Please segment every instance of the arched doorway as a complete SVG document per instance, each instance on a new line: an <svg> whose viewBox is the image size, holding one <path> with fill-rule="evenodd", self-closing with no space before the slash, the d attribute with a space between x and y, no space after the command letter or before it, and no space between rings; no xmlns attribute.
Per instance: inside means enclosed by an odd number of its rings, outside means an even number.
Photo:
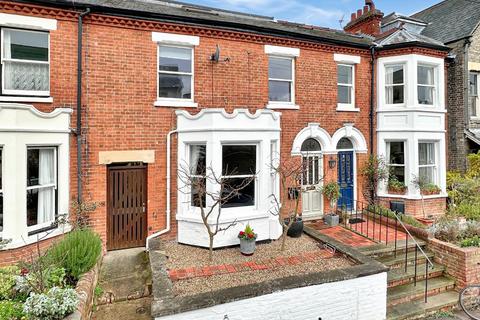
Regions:
<svg viewBox="0 0 480 320"><path fill-rule="evenodd" d="M338 200L338 208L349 211L353 210L354 206L354 202L355 196L354 192L355 188L355 157L354 146L352 142L349 138L344 137L339 140L337 144L338 156L338 184L339 182L341 196Z"/></svg>
<svg viewBox="0 0 480 320"><path fill-rule="evenodd" d="M305 218L317 218L321 216L323 212L323 205L322 196L320 188L323 180L323 159L321 145L315 138L308 138L302 143L301 150L301 154L304 167L304 171L302 179L302 216Z"/></svg>

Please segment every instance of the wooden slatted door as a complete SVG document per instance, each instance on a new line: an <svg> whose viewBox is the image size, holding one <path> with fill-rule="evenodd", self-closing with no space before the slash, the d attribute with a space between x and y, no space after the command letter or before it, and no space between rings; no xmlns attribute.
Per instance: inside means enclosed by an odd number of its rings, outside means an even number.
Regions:
<svg viewBox="0 0 480 320"><path fill-rule="evenodd" d="M123 166L114 166L108 167L108 172L107 191L108 195L107 212L107 250L114 250L145 246L147 234L147 169L145 165L125 165Z"/></svg>

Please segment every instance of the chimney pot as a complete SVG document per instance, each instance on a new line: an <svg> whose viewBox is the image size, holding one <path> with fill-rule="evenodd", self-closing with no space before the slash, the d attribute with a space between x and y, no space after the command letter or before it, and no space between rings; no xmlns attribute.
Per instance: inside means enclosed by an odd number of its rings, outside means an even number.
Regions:
<svg viewBox="0 0 480 320"><path fill-rule="evenodd" d="M362 15L362 9L358 9L357 12L357 17L363 16Z"/></svg>
<svg viewBox="0 0 480 320"><path fill-rule="evenodd" d="M357 16L356 13L352 13L351 16L351 21L352 21L356 20Z"/></svg>
<svg viewBox="0 0 480 320"><path fill-rule="evenodd" d="M364 6L363 9L363 14L365 14L369 12L369 6Z"/></svg>

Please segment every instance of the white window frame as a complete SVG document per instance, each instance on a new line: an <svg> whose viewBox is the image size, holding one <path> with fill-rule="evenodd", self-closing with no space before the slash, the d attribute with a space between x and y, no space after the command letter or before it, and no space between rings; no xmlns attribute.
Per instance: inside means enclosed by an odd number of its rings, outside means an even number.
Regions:
<svg viewBox="0 0 480 320"><path fill-rule="evenodd" d="M187 153L188 165L190 171L192 164L190 160L191 160L192 147L195 146L205 146L206 157L207 155L207 149L208 147L206 142L199 142L197 143L193 142L187 144ZM207 171L207 167L205 167L205 176L193 174L191 171L189 173L191 176L191 178L204 178L205 180L205 186L207 187L206 185L208 181L207 176L208 175ZM190 186L190 188L189 192L190 196L189 207L194 209L195 208L200 208L198 207L193 205L192 202L192 197L193 195L192 190L193 186ZM206 204L207 200L207 198L205 202Z"/></svg>
<svg viewBox="0 0 480 320"><path fill-rule="evenodd" d="M56 146L27 146L27 156L26 163L28 167L28 150L44 149L53 150L54 152L54 182L50 184L26 187L26 191L41 189L52 188L56 191L58 191L58 151ZM54 219L45 223L28 226L27 222L27 230L29 233L46 228L50 227L56 220L58 216L58 204L55 200L55 192L54 195L53 203L54 207ZM26 207L26 203L27 199L25 196L25 209ZM26 171L26 172L28 176L28 172Z"/></svg>
<svg viewBox="0 0 480 320"><path fill-rule="evenodd" d="M18 29L7 27L1 27L0 25L1 29L1 39L0 39L2 51L0 54L0 58L2 78L2 91L1 95L15 95L22 96L45 97L50 97L51 82L50 84L51 76L51 61L50 54L51 56L50 39L50 33L45 31L41 31L29 29ZM4 58L3 42L4 40L4 30L17 30L25 32L38 33L47 34L48 38L48 62L31 60L12 59L8 59ZM45 91L25 90L13 90L5 89L5 81L4 62L32 63L39 64L44 64L48 65L49 81L49 90Z"/></svg>
<svg viewBox="0 0 480 320"><path fill-rule="evenodd" d="M339 63L337 65L337 100L338 98L338 87L342 86L343 87L350 87L351 95L351 103L343 103L337 102L337 110L342 111L344 110L349 111L357 111L359 110L355 108L355 64ZM343 83L339 83L338 80L338 67L341 67L339 66L347 67L351 68L352 76L352 82L351 84Z"/></svg>
<svg viewBox="0 0 480 320"><path fill-rule="evenodd" d="M190 106L194 107L194 55L195 51L193 46L188 46L176 45L165 43L157 43L157 106ZM160 74L175 75L186 75L191 76L191 98L174 98L160 97L159 94ZM164 71L160 69L160 55L161 47L166 47L186 49L191 49L191 72Z"/></svg>
<svg viewBox="0 0 480 320"><path fill-rule="evenodd" d="M386 63L384 66L384 78L383 99L385 103L386 106L405 106L407 102L408 99L407 94L408 90L407 85L408 82L407 77L407 62L396 62L392 63ZM399 84L388 84L387 81L387 69L390 68L395 67L397 66L402 66L403 68L403 83ZM387 95L388 89L386 88L394 87L396 86L403 86L403 102L401 103L389 103L387 100Z"/></svg>
<svg viewBox="0 0 480 320"><path fill-rule="evenodd" d="M469 110L474 110L476 114L470 114L470 117L475 119L479 119L480 117L480 93L479 95L480 87L480 72L473 71L469 71L469 102L471 109ZM476 94L474 95L471 89L472 86L470 84L470 77L473 76L476 78ZM473 103L475 103L475 108L473 108Z"/></svg>
<svg viewBox="0 0 480 320"><path fill-rule="evenodd" d="M268 77L268 82L270 86L270 81L285 82L291 83L290 84L291 97L290 101L270 101L270 98L268 104L268 105L273 106L281 107L282 106L295 106L295 58L293 57L279 56L275 55L271 55L268 57L269 65L269 69L270 67L270 58L288 60L291 62L291 66L292 78L289 80L284 79L272 78ZM269 92L269 98L270 96L270 90Z"/></svg>
<svg viewBox="0 0 480 320"><path fill-rule="evenodd" d="M419 178L420 176L420 168L433 168L433 181L428 182L438 186L438 170L438 142L436 141L424 140L420 140L417 145L418 161L418 169L417 174ZM434 164L420 165L420 144L432 144L434 148Z"/></svg>
<svg viewBox="0 0 480 320"><path fill-rule="evenodd" d="M438 66L426 63L422 63L421 60L417 65L416 75L417 85L416 89L417 91L417 101L416 103L421 106L430 107L434 107L437 103L437 91L438 93L437 84L437 72ZM433 70L433 85L420 84L419 82L418 75L418 69L419 67L423 67L432 68ZM422 87L433 88L433 99L432 104L421 104L419 100L419 96L418 91L419 87Z"/></svg>
<svg viewBox="0 0 480 320"><path fill-rule="evenodd" d="M245 143L239 142L230 143L228 142L223 142L220 144L221 148L220 161L221 165L219 169L220 169L220 180L226 179L230 179L253 178L254 188L254 194L253 205L247 206L228 207L222 208L222 211L227 210L240 210L244 208L258 208L258 187L259 183L258 174L259 158L260 146L258 143L246 142ZM235 175L223 175L223 146L255 146L256 153L255 160L255 166L257 171L253 174Z"/></svg>
<svg viewBox="0 0 480 320"><path fill-rule="evenodd" d="M385 147L387 157L386 158L386 165L390 175L390 168L393 167L402 167L404 170L404 175L405 179L404 184L408 186L408 180L407 169L406 165L408 160L407 157L407 141L405 140L388 140L384 142L386 143ZM403 143L404 160L404 164L403 165L399 164L391 164L391 147L390 143ZM387 183L388 185L388 180Z"/></svg>

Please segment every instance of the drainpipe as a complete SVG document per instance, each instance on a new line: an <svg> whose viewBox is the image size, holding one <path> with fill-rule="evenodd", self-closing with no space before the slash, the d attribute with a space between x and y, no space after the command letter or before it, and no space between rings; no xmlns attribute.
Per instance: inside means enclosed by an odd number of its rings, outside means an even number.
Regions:
<svg viewBox="0 0 480 320"><path fill-rule="evenodd" d="M469 69L468 65L469 57L469 49L471 42L470 38L469 38L465 40L464 49L464 93L465 123L466 128L469 129L470 127L470 120L469 99Z"/></svg>
<svg viewBox="0 0 480 320"><path fill-rule="evenodd" d="M371 72L370 103L369 123L370 143L370 155L374 154L373 150L374 148L374 104L375 82L375 45L370 48L371 52Z"/></svg>
<svg viewBox="0 0 480 320"><path fill-rule="evenodd" d="M76 123L77 145L77 199L78 203L82 202L82 138L82 123L81 121L82 109L82 61L83 57L82 52L83 47L82 43L83 27L83 18L90 13L90 8L87 8L84 12L80 13L78 21L78 31L77 64L77 116Z"/></svg>
<svg viewBox="0 0 480 320"><path fill-rule="evenodd" d="M147 252L150 248L149 244L150 240L164 234L169 232L171 228L171 216L170 201L171 195L170 197L171 183L171 139L172 135L178 132L177 130L172 130L167 135L167 153L166 158L167 164L166 162L167 167L166 180L166 227L162 230L151 235L147 237L146 242L146 246Z"/></svg>

